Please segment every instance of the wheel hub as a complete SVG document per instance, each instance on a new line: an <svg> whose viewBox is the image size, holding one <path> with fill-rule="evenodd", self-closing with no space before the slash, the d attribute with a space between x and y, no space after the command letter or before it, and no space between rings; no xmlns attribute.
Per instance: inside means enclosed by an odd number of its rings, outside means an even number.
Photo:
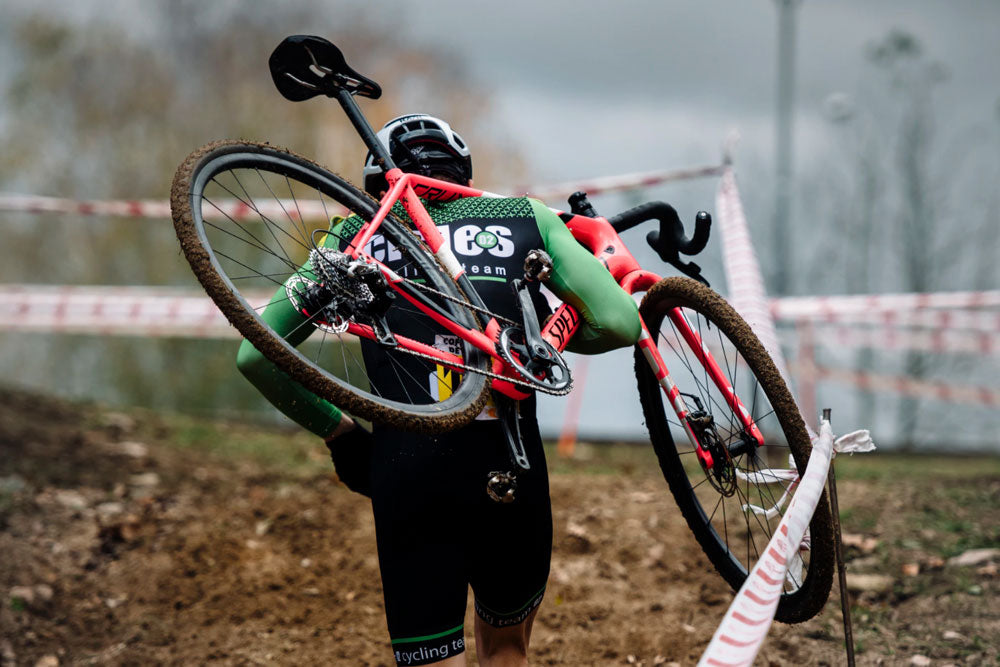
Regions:
<svg viewBox="0 0 1000 667"><path fill-rule="evenodd" d="M718 436L716 432L713 417L701 409L688 416L688 421L697 438L700 445L710 454L712 463L710 467L703 465L703 469L710 484L722 495L729 497L735 494L738 478L736 474L735 465L728 449Z"/></svg>

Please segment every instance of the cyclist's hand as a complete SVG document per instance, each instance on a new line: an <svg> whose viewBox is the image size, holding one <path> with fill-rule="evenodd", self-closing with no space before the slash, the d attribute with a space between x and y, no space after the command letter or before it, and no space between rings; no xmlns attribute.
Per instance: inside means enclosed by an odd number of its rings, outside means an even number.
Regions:
<svg viewBox="0 0 1000 667"><path fill-rule="evenodd" d="M371 482L373 447L372 434L359 425L348 432L325 439L338 477L350 489L367 497L371 498Z"/></svg>

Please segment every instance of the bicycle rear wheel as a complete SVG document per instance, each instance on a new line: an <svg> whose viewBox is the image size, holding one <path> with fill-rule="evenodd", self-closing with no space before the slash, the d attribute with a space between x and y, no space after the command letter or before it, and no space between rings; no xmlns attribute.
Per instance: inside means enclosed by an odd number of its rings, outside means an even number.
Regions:
<svg viewBox="0 0 1000 667"><path fill-rule="evenodd" d="M198 279L226 317L265 357L309 390L357 416L409 431L438 432L454 429L472 420L484 405L488 388L483 373L490 358L448 331L406 299L397 297L378 271L370 271L365 284L359 276L375 264L349 269L344 251L360 223L373 217L379 205L339 176L291 152L257 143L222 141L195 150L179 167L172 186L171 207L176 231L186 257ZM456 323L469 328L478 326L469 302L427 247L392 215L384 221L365 253L393 268L406 284ZM293 317L303 316L293 331L276 332L261 315L265 308L291 304ZM405 341L427 344L456 354L468 370L461 373L413 350ZM344 216L344 227L333 228L332 216ZM386 334L398 344L385 344Z"/></svg>
<svg viewBox="0 0 1000 667"><path fill-rule="evenodd" d="M636 348L635 366L643 410L662 472L686 521L709 560L735 591L742 585L779 524L792 491L792 480L777 471L792 467L803 474L811 449L808 434L788 389L766 351L746 323L718 294L691 279L674 277L661 280L645 294L639 311L690 411L699 411L708 426L701 444L712 453L717 465L710 472L703 469L687 436L642 352ZM805 621L821 611L828 597L832 581L834 551L830 511L824 493L809 526L810 548L791 560L775 619L790 623ZM676 327L676 308L710 351L764 437L764 445L758 446Z"/></svg>

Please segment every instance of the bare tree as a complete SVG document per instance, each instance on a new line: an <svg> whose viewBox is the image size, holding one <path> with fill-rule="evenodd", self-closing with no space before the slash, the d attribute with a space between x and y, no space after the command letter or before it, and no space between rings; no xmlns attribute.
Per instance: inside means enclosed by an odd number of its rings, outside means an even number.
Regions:
<svg viewBox="0 0 1000 667"><path fill-rule="evenodd" d="M267 68L268 55L284 35L299 33L304 25L338 43L353 66L381 83L386 94L377 102L364 102L374 125L407 111L429 111L449 118L474 148L478 182L521 180L523 165L509 143L492 131L496 125L489 94L474 83L454 54L407 44L391 24L372 25L363 15L339 12L334 22L325 3L237 5L179 0L158 5L156 36L141 41L125 29L108 24L79 24L47 14L4 17L15 69L6 96L8 106L0 136L5 149L0 168L0 190L80 198L166 198L175 167L197 146L219 138L249 138L287 146L351 177L360 174L365 148L336 104L318 99L301 104L286 103L274 89ZM9 283L195 285L168 222L86 218L7 216L0 251L0 280ZM166 372L182 347L188 359L201 357L200 366L224 373L232 362L218 363L220 344L156 341L135 344L87 339L72 345L46 337L46 355L50 368L84 368L72 362L74 353L103 358L105 379L118 385L120 393L149 403L163 400ZM20 376L17 368L5 368L4 377ZM18 364L18 353L5 357Z"/></svg>

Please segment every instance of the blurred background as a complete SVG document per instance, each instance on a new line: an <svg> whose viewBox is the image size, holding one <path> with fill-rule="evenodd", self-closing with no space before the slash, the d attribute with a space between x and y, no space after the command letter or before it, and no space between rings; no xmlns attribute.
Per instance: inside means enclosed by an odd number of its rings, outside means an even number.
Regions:
<svg viewBox="0 0 1000 667"><path fill-rule="evenodd" d="M959 292L995 294L1000 285L1000 191L1000 42L1000 4L989 0L952 2L813 0L575 2L339 1L284 3L199 2L6 0L0 12L0 193L84 200L166 200L174 168L197 146L220 137L266 140L312 157L350 178L359 179L365 151L337 105L318 100L291 105L275 92L265 63L272 49L288 33L321 34L340 46L352 66L382 84L383 99L361 103L375 127L403 112L422 111L448 118L473 148L477 186L499 192L545 191L545 186L639 172L720 165L727 145L770 297ZM795 375L804 363L841 372L813 385L818 407L832 407L838 432L867 427L884 448L997 451L1000 309L993 307L879 313L879 322L848 322L825 338L819 324L779 320L779 330ZM285 423L234 369L235 339L49 333L13 329L16 312L0 318L0 378L4 385L72 397L196 414ZM199 289L178 247L169 219L27 212L10 205L0 212L0 285L118 285ZM579 438L641 441L646 438L628 350L592 359L579 383ZM688 222L699 208L714 212L718 176L612 192L591 198L605 216L644 200L670 201ZM714 288L726 293L718 226L707 251L697 259ZM544 432L553 439L566 427L568 400L546 400L539 413ZM670 274L643 241L644 229L624 236L646 268Z"/></svg>

